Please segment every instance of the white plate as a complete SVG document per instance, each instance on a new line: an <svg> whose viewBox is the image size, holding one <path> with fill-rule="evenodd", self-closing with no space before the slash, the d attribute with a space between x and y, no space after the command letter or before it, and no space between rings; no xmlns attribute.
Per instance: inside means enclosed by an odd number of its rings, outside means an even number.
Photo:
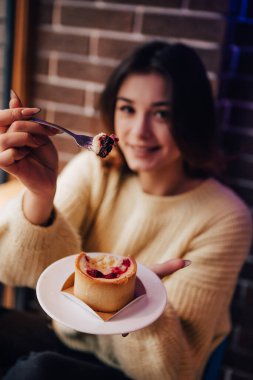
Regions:
<svg viewBox="0 0 253 380"><path fill-rule="evenodd" d="M54 263L44 270L39 279L37 284L36 291L38 300L41 306L50 317L68 327L81 332L93 334L107 335L129 333L147 326L155 321L162 313L165 307L167 298L166 290L158 277L148 268L140 264L137 265L137 275L142 282L146 290L147 295L116 316L110 321L104 321L100 320L70 300L61 293L62 286L66 279L74 270L74 266L76 255L72 255L59 260Z"/></svg>

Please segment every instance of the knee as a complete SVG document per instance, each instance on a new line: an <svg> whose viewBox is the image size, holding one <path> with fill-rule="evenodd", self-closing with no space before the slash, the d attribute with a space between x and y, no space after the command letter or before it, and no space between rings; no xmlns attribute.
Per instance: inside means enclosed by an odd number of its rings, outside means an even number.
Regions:
<svg viewBox="0 0 253 380"><path fill-rule="evenodd" d="M53 352L49 352L45 352L37 353L31 353L28 357L24 358L18 360L14 366L8 371L3 380L12 380L16 379L23 380L29 380L34 379L39 380L43 380L47 379L48 380L55 379L57 376L57 369L58 355Z"/></svg>

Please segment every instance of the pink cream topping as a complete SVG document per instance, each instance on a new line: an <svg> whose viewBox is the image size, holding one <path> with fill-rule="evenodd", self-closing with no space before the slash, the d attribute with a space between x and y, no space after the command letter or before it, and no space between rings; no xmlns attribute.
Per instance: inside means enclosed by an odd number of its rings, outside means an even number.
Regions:
<svg viewBox="0 0 253 380"><path fill-rule="evenodd" d="M119 260L118 258L110 261L107 257L98 259L98 261L95 260L90 258L89 256L85 255L85 262L86 260L85 266L86 268L81 268L83 272L84 270L82 269L85 269L86 273L90 276L94 278L113 279L118 278L127 271L130 266L131 266L131 262L130 259L126 258L122 260L122 259ZM112 265L115 264L117 265Z"/></svg>

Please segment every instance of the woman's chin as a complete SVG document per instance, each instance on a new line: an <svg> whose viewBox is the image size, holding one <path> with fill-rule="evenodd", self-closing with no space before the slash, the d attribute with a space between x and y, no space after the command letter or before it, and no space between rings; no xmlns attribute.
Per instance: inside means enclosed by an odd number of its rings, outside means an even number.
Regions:
<svg viewBox="0 0 253 380"><path fill-rule="evenodd" d="M150 162L142 162L134 161L131 161L127 162L130 169L135 172L139 173L143 172L147 172L155 170L155 165Z"/></svg>

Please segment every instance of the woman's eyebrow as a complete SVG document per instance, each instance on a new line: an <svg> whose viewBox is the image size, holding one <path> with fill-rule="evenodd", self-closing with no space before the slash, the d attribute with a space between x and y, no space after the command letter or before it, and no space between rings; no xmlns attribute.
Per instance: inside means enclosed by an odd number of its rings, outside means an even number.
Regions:
<svg viewBox="0 0 253 380"><path fill-rule="evenodd" d="M168 101L158 101L153 103L152 102L152 106L158 107L156 106L171 106L172 102ZM130 99L120 96L116 98L116 101L121 101L119 100L124 101L130 103L134 103L134 101Z"/></svg>
<svg viewBox="0 0 253 380"><path fill-rule="evenodd" d="M120 101L118 100L124 101L129 103L133 103L133 100L123 97L120 96L116 98L116 101Z"/></svg>
<svg viewBox="0 0 253 380"><path fill-rule="evenodd" d="M160 101L152 103L152 106L171 106L172 104L172 102L168 101Z"/></svg>

